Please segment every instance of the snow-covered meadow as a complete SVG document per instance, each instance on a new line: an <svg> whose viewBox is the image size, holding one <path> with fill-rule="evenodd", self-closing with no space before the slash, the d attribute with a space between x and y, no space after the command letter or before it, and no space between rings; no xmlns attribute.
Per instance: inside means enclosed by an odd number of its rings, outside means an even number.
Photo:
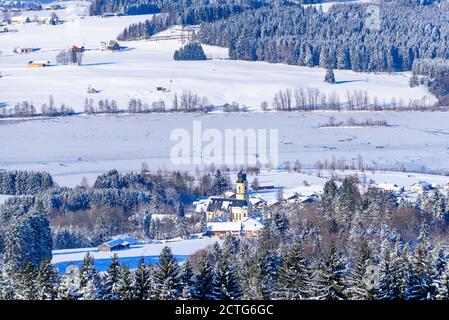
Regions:
<svg viewBox="0 0 449 320"><path fill-rule="evenodd" d="M399 169L402 163L406 170L420 172L423 166L443 173L449 170L449 131L447 125L448 115L444 112L431 112L427 113L415 112L339 112L279 113L263 113L211 114L154 114L140 115L78 116L41 120L17 121L0 121L0 169L29 169L49 171L61 185L76 186L85 175L92 184L97 175L111 169L117 169L122 171L139 170L143 162L147 162L151 169L194 170L197 165L193 164L178 165L171 161L170 152L176 142L170 140L170 134L175 129L182 128L192 133L193 121L201 121L202 129L216 129L221 132L229 128L278 129L278 137L279 164L300 159L303 168L313 168L317 160L321 161L344 158L348 164L357 160L358 155L362 156L365 164L380 169ZM319 124L326 123L332 115L339 121L352 117L357 120L369 118L387 121L388 127L347 128L319 128ZM247 150L249 155L256 152L253 150Z"/></svg>
<svg viewBox="0 0 449 320"><path fill-rule="evenodd" d="M170 247L174 256L179 262L183 262L188 257L198 251L212 245L216 242L221 243L221 239L214 237L206 237L199 239L194 239L161 243L134 245L128 249L111 252L101 252L96 248L81 248L73 249L53 250L53 254L52 263L58 268L61 273L65 272L66 266L73 264L80 267L84 258L88 252L95 260L95 266L100 271L106 271L107 268L114 254L117 254L119 263L126 265L131 268L135 268L141 258L144 258L145 262L155 264L158 260L160 253L165 246Z"/></svg>
<svg viewBox="0 0 449 320"><path fill-rule="evenodd" d="M106 18L83 16L83 6L76 6L77 2L63 3L68 7L57 12L66 22L55 26L32 23L14 26L18 31L0 35L0 66L3 76L0 80L0 106L6 107L25 100L33 102L38 110L43 103L47 103L49 95L53 95L57 105L63 103L79 111L84 111L84 98L117 100L120 109L126 109L130 98L139 98L147 104L162 98L170 106L175 92L180 93L184 90L190 90L209 99L210 103L218 105L235 101L257 111L262 101L271 102L276 92L282 89L314 87L327 94L334 92L340 96L341 103L346 100L346 91L366 90L371 98L377 97L380 103L389 103L393 98L404 103L425 97L429 103L434 100L424 87L410 88L408 84L410 74L405 73L381 74L355 73L351 71L336 71L336 84L332 85L324 82L325 69L311 68L261 62L235 61L227 60L227 49L208 46L203 46L210 61L173 61L173 52L182 46L181 40L140 41L122 42L127 48L119 52L100 51L100 42L115 39L124 28L133 23L143 22L152 15L110 17ZM83 46L87 49L81 66L60 66L55 64L55 58L58 52L74 45ZM26 68L29 60L49 60L52 66L44 68ZM24 48L40 49L30 54L15 54L11 51L18 46ZM101 92L94 95L86 93L89 84ZM161 34L181 32L178 26ZM167 92L157 91L156 87L165 87ZM41 15L50 14L46 10Z"/></svg>

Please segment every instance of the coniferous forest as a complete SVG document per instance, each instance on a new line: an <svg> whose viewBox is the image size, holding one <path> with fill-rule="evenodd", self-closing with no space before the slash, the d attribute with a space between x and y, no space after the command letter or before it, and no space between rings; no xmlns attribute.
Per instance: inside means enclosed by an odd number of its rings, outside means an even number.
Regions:
<svg viewBox="0 0 449 320"><path fill-rule="evenodd" d="M159 238L161 225L154 225L148 214L170 214L167 207L173 207L181 225L177 223L172 229L192 231L194 225L187 222L182 205L171 202L183 194L183 189L168 191L173 186L187 186L191 177L177 173L162 175L122 174L112 171L97 178L94 186L81 185L74 190L64 190L72 196L53 198L62 192L56 188L42 191L35 197L12 198L0 207L2 223L0 296L4 299L79 299L86 300L109 299L195 299L217 300L242 299L320 299L333 300L356 299L411 299L422 300L449 299L449 270L447 246L449 219L449 208L447 195L438 190L425 191L414 201L399 199L391 192L371 187L365 192L360 192L357 177L348 177L340 181L328 180L318 201L303 205L284 204L268 211L263 230L259 238L248 239L227 235L221 245L216 244L193 255L183 262L177 262L168 246L162 250L158 262L153 265L141 261L136 269L130 269L113 258L106 272L99 272L92 257L87 254L78 275L61 274L50 264L51 250L57 241L61 246L62 233L56 222L61 222L61 211L55 210L55 203L65 207L65 215L78 215L79 219L71 219L80 225L85 223L83 210L67 207L74 202L72 197L83 190L86 201L91 207L90 215L101 211L102 205L98 205L104 192L153 190L147 199L138 200L134 209L126 198L114 200L114 196L108 195L103 204L109 208L109 216L119 207L134 212L143 210L144 216L134 217L147 222L134 225L135 234L143 238ZM230 187L226 174L217 170L200 179L211 179L209 190L222 193ZM94 231L98 243L119 232L112 229L105 215L100 215ZM73 230L74 224L65 230Z"/></svg>

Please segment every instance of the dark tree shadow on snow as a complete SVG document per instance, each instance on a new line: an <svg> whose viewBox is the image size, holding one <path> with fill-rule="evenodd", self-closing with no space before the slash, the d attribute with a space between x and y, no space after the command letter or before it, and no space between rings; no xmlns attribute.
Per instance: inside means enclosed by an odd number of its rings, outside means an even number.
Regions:
<svg viewBox="0 0 449 320"><path fill-rule="evenodd" d="M363 82L366 80L346 80L342 81L335 81L335 84L341 84L348 83L359 82Z"/></svg>

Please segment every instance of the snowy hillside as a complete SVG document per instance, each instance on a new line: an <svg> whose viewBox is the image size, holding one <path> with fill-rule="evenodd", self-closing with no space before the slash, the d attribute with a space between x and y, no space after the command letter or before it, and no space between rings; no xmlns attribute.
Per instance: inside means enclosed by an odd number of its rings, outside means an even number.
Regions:
<svg viewBox="0 0 449 320"><path fill-rule="evenodd" d="M49 171L57 181L71 185L77 185L83 176L88 176L90 183L99 174L113 168L124 171L139 170L142 162L147 162L151 168L186 169L194 170L195 165L177 166L170 161L170 149L176 144L169 139L172 129L183 128L192 133L192 121L201 121L203 129L214 128L221 130L228 128L279 128L279 162L300 160L305 168L313 168L316 161L330 160L334 156L338 159L342 157L348 162L362 154L366 165L377 164L378 168L398 168L403 163L408 170L420 171L423 166L443 172L449 170L447 114L435 112L425 113L418 112L380 113L354 112L312 112L310 113L283 113L217 114L200 115L190 114L157 114L126 116L98 116L94 117L80 116L47 120L15 121L0 121L0 138L4 152L0 152L0 168L9 169L32 169ZM386 120L390 126L375 128L318 128L319 124L327 122L332 115L339 121L351 117L358 119L372 118Z"/></svg>
<svg viewBox="0 0 449 320"><path fill-rule="evenodd" d="M281 89L314 87L327 94L335 92L339 95L342 102L346 101L347 90L366 90L371 98L377 97L379 102L389 103L394 98L407 104L410 99L420 99L427 96L429 104L433 99L424 87L409 88L409 77L408 73L388 74L368 74L342 70L336 71L336 84L331 85L324 82L325 69L311 68L259 62L233 61L227 60L227 49L208 46L204 46L206 54L212 60L204 61L173 61L173 52L183 44L179 40L141 41L120 43L127 48L119 52L99 51L101 41L113 40L128 25L149 19L152 15L111 17L107 18L85 16L85 3L64 2L68 9L56 11L65 23L54 26L31 23L13 26L19 31L0 35L0 68L2 72L0 106L12 106L16 103L25 100L33 102L39 111L41 105L48 102L48 95L53 94L56 104L64 103L78 111L84 111L84 98L117 100L120 109L126 109L130 98L139 98L148 104L161 98L170 106L175 92L180 93L184 90L190 90L202 96L207 96L212 104L219 105L236 101L253 109L258 109L263 100L271 102L275 93ZM60 50L68 48L74 45L85 46L86 50L82 66L59 66L55 64L55 57ZM51 67L30 69L26 65L29 60L39 60L50 61ZM32 48L40 50L27 54L15 54L11 51L18 46L24 48ZM86 92L89 85L101 92L93 95ZM166 92L157 91L156 87L168 88ZM48 11L42 11L40 15L50 15ZM179 32L176 26L171 32Z"/></svg>

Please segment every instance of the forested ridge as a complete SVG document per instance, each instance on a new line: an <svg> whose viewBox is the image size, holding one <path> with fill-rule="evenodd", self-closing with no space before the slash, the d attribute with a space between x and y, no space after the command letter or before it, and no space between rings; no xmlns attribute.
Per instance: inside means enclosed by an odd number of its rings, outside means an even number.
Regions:
<svg viewBox="0 0 449 320"><path fill-rule="evenodd" d="M380 6L380 30L369 28L365 25L366 13L366 5L352 4L331 7L329 11L325 13L315 8L306 8L298 6L281 7L277 9L265 8L245 12L227 19L201 25L200 40L204 43L228 47L231 59L256 60L302 65L311 67L316 66L359 71L394 71L411 70L414 59L449 58L449 23L446 16L449 11L448 4L425 6L416 6L394 3L385 3Z"/></svg>

